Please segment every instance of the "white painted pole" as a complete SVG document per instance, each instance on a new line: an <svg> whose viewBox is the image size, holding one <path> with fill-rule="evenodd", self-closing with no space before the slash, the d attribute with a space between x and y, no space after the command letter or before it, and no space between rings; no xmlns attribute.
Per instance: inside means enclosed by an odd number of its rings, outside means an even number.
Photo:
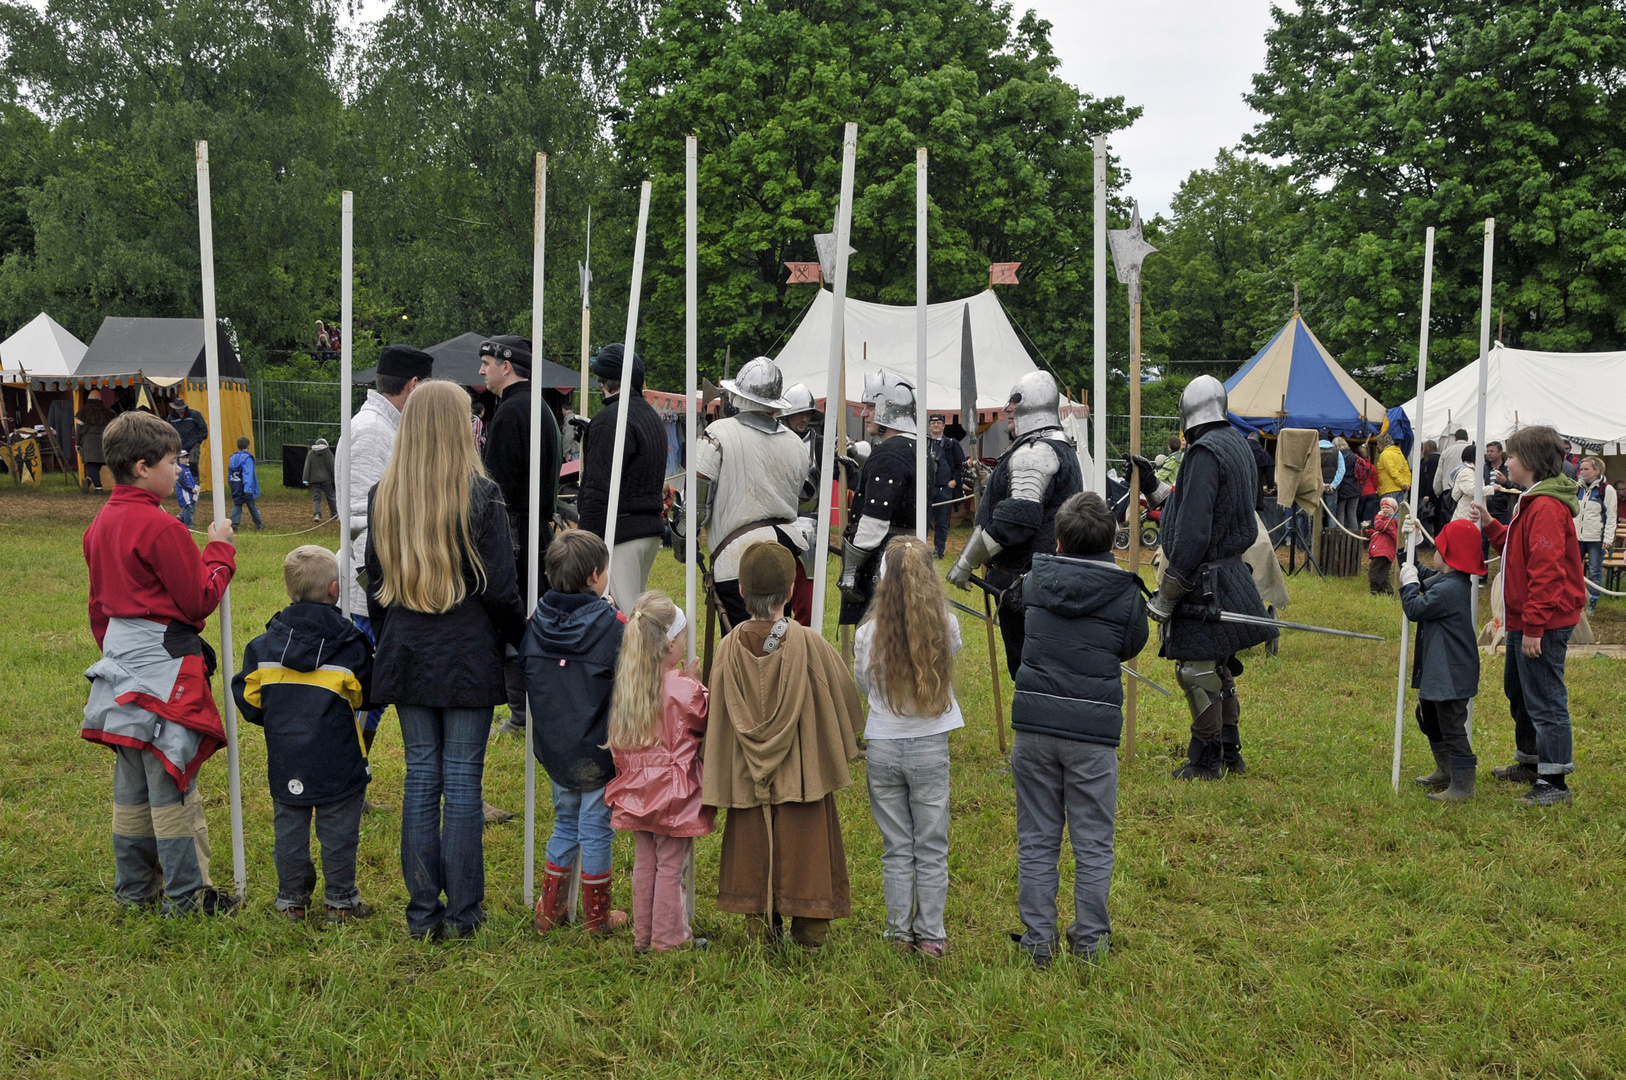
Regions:
<svg viewBox="0 0 1626 1080"><path fill-rule="evenodd" d="M203 328L207 393L211 423L214 427L210 456L214 522L226 520L224 463L222 456L227 440L222 406L213 256L210 188L207 141L196 142L196 160L202 282ZM225 707L224 722L227 750L229 797L235 895L240 899L246 895L246 869L236 708L231 688L234 658L229 584L223 593L219 609L221 647L217 660Z"/></svg>
<svg viewBox="0 0 1626 1080"><path fill-rule="evenodd" d="M696 606L697 598L698 529L694 524L700 519L696 503L698 488L694 465L697 451L698 337L697 320L698 286L697 237L697 193L698 145L696 136L688 136L685 141L685 256L686 273L685 294L685 483L684 504L689 523L685 540L685 613L687 617L687 658L692 663L696 656L697 632Z"/></svg>
<svg viewBox="0 0 1626 1080"><path fill-rule="evenodd" d="M1477 402L1475 454L1473 463L1474 475L1474 504L1484 505L1483 472L1487 416L1487 390L1491 324L1492 283L1495 224L1494 218L1486 218L1485 225L1483 255L1481 321ZM1472 624L1477 635L1479 628L1479 588L1471 591L1471 608ZM1473 728L1473 698L1467 706L1466 733L1471 740Z"/></svg>
<svg viewBox="0 0 1626 1080"><path fill-rule="evenodd" d="M845 410L844 388L841 384L845 308L856 152L857 124L849 121L845 126L842 169L836 229L836 264L833 284L832 327L830 338L825 410L828 418L833 410ZM835 477L835 423L826 422L821 456L819 512L817 521L815 573L811 629L822 635L828 573L828 556L833 481Z"/></svg>
<svg viewBox="0 0 1626 1080"><path fill-rule="evenodd" d="M1107 269L1106 173L1107 149L1105 136L1096 136L1093 143L1094 166L1093 303L1094 371L1094 386L1090 411L1091 428L1093 433L1095 474L1093 486L1103 499L1108 499L1106 479L1107 325L1106 275Z"/></svg>
<svg viewBox="0 0 1626 1080"><path fill-rule="evenodd" d="M917 401L916 464L917 538L926 540L929 526L930 488L928 481L927 335L928 203L927 179L928 149L920 146L917 150L916 169L916 238L917 246L916 285L917 289L916 310L917 337L916 348L916 379Z"/></svg>
<svg viewBox="0 0 1626 1080"><path fill-rule="evenodd" d="M338 496L339 545L340 593L341 612L347 619L352 615L350 587L355 578L349 525L352 482L350 463L350 439L353 366L353 232L354 207L353 191L343 191L341 198L341 320L342 330L340 371L340 432L337 451Z"/></svg>
<svg viewBox="0 0 1626 1080"><path fill-rule="evenodd" d="M616 528L623 471L630 400L634 393L634 370L635 342L639 311L642 275L645 256L647 226L651 194L651 183L645 180L641 186L638 222L631 278L626 330L623 340L624 353L618 410L616 446L613 453L604 540L610 552L606 575L613 566ZM615 597L617 604L625 610L633 603L634 597Z"/></svg>
<svg viewBox="0 0 1626 1080"><path fill-rule="evenodd" d="M539 595L541 532L543 524L540 517L541 469L542 414L547 405L534 393L531 400L529 431L529 491L528 538L525 595L527 617L534 614ZM545 359L544 336L545 227L547 154L535 154L532 317L532 354L538 370ZM525 823L523 885L524 902L528 909L534 901L535 826L535 799L534 710L528 707L526 711L526 733L524 759L524 819ZM558 478L550 477L548 481L551 486Z"/></svg>
<svg viewBox="0 0 1626 1080"><path fill-rule="evenodd" d="M1425 401L1432 287L1432 267L1435 231L1432 226L1425 233L1425 257L1419 341L1419 355L1416 388L1416 408L1417 428L1421 426ZM1397 795L1400 789L1401 753L1407 683L1407 666L1410 622L1402 611L1392 766L1392 786ZM1411 463L1410 517L1415 521L1419 498L1421 432L1414 430ZM1406 562L1414 561L1418 537L1415 529L1407 539Z"/></svg>

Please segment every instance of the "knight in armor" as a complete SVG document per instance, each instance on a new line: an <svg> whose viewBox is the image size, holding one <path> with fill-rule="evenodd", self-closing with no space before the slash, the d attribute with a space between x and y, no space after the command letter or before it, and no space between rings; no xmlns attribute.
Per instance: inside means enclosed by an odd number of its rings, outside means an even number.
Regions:
<svg viewBox="0 0 1626 1080"><path fill-rule="evenodd" d="M824 415L817 410L815 400L810 390L803 384L797 383L786 389L783 396L788 406L778 414L780 421L803 440L809 457L809 472L801 494L800 508L803 515L816 514L819 491Z"/></svg>
<svg viewBox="0 0 1626 1080"><path fill-rule="evenodd" d="M838 583L842 598L839 620L840 625L856 625L862 618L872 598L880 554L892 536L913 532L916 524L916 398L914 385L887 371L866 377L866 422L871 411L879 442L864 460L852 498L852 511L842 552L842 570Z"/></svg>
<svg viewBox="0 0 1626 1080"><path fill-rule="evenodd" d="M1065 500L1083 490L1082 471L1075 447L1062 431L1057 383L1049 373L1034 370L1014 383L1006 408L1008 430L1013 440L990 475L971 536L948 575L949 582L965 589L972 574L985 567L982 578L1001 593L1000 626L1012 675L1020 665L1025 625L1023 604L1012 587L1030 570L1034 552L1053 553L1056 549L1054 517Z"/></svg>
<svg viewBox="0 0 1626 1080"><path fill-rule="evenodd" d="M688 528L704 526L710 546L712 583L729 628L750 619L738 585L740 556L757 541L778 542L799 559L793 599L798 621L811 622L811 587L801 561L810 544L812 519L799 517L799 507L809 475L808 448L801 437L777 418L791 404L781 395L782 375L775 362L761 356L744 365L735 379L721 382L735 412L709 424L696 441L697 512L675 514L674 549L682 559Z"/></svg>
<svg viewBox="0 0 1626 1080"><path fill-rule="evenodd" d="M1176 778L1216 780L1244 770L1239 732L1240 704L1234 679L1244 671L1237 652L1277 638L1276 628L1219 622L1218 613L1227 612L1263 617L1267 614L1244 555L1256 538L1257 469L1244 437L1227 421L1227 393L1219 380L1205 374L1192 380L1181 396L1180 406L1187 447L1173 489L1162 503L1161 534L1166 563L1162 580L1148 607L1148 614L1161 625L1161 654L1176 662L1176 681L1186 694L1192 719L1187 761L1173 773Z"/></svg>

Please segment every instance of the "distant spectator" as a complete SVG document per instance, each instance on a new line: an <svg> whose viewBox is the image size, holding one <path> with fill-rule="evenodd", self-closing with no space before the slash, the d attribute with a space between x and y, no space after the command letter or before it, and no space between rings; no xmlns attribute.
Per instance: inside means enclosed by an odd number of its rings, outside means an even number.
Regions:
<svg viewBox="0 0 1626 1080"><path fill-rule="evenodd" d="M102 446L103 431L113 418L98 392L92 391L87 396L85 403L76 415L79 456L84 472L84 479L81 483L82 490L88 493L92 487L98 492L102 492L101 471L105 464L105 456Z"/></svg>
<svg viewBox="0 0 1626 1080"><path fill-rule="evenodd" d="M175 428L182 442L182 448L188 452L190 460L195 463L199 460L198 447L209 438L208 424L202 413L189 407L184 399L178 394L171 399L169 421Z"/></svg>
<svg viewBox="0 0 1626 1080"><path fill-rule="evenodd" d="M1362 469L1365 464L1351 448L1346 438L1338 437L1332 441L1345 466L1343 477L1336 489L1336 515L1339 522L1347 531L1359 533L1360 528L1359 510L1362 488L1370 468Z"/></svg>
<svg viewBox="0 0 1626 1080"><path fill-rule="evenodd" d="M246 437L238 437L237 450L228 461L228 484L233 500L231 519L234 530L240 527L243 506L248 506L256 531L263 530L264 525L256 502L260 493L254 456L249 452L250 440Z"/></svg>
<svg viewBox="0 0 1626 1080"><path fill-rule="evenodd" d="M188 453L182 449L178 456L178 471L174 492L179 510L178 519L190 529L193 525L196 505L200 486L191 468Z"/></svg>
<svg viewBox="0 0 1626 1080"><path fill-rule="evenodd" d="M1573 452L1573 447L1570 441L1566 439L1563 443L1564 452L1563 467L1563 474L1573 480L1578 479L1578 473L1580 457Z"/></svg>
<svg viewBox="0 0 1626 1080"><path fill-rule="evenodd" d="M1578 490L1579 508L1576 518L1577 537L1587 579L1601 587L1603 558L1614 542L1617 525L1618 494L1606 480L1604 463L1601 457L1589 455L1581 459L1578 468ZM1600 594L1588 589L1587 610L1589 615L1595 611Z"/></svg>
<svg viewBox="0 0 1626 1080"><path fill-rule="evenodd" d="M325 439L318 438L311 446L306 458L302 478L304 484L311 491L313 502L313 521L320 521L323 497L327 500L330 520L336 516L335 479L335 464L333 452Z"/></svg>
<svg viewBox="0 0 1626 1080"><path fill-rule="evenodd" d="M602 408L589 423L583 450L583 462L578 499L580 526L604 539L607 529L610 478L618 430L620 395L625 385L633 394L628 403L628 424L615 537L616 542L610 565L610 595L625 615L644 589L664 534L663 500L666 460L665 426L643 396L645 368L641 356L632 359L630 376L623 378L624 345L615 343L604 346L593 359L591 370L599 379L604 395Z"/></svg>
<svg viewBox="0 0 1626 1080"><path fill-rule="evenodd" d="M1411 471L1404 454L1388 433L1378 437L1379 456L1376 463L1377 473L1377 493L1380 499L1385 496L1395 496L1397 501L1409 494L1412 481Z"/></svg>
<svg viewBox="0 0 1626 1080"><path fill-rule="evenodd" d="M328 362L332 359L331 346L331 340L327 330L322 320L316 320L315 325L316 331L313 346L313 356L319 362Z"/></svg>
<svg viewBox="0 0 1626 1080"><path fill-rule="evenodd" d="M1491 440L1486 443L1485 457L1486 506L1492 517L1504 525L1510 521L1518 489L1512 482L1507 472L1504 446L1500 441Z"/></svg>

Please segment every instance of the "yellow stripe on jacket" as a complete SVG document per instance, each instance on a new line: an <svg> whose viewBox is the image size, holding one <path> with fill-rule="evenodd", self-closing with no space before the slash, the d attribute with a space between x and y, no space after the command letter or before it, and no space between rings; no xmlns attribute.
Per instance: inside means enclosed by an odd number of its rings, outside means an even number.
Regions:
<svg viewBox="0 0 1626 1080"><path fill-rule="evenodd" d="M300 684L325 689L347 700L353 709L359 709L364 700L364 690L354 673L346 668L324 666L314 671L299 671L266 662L247 675L244 690L244 698L256 708L263 708L261 687L274 684Z"/></svg>

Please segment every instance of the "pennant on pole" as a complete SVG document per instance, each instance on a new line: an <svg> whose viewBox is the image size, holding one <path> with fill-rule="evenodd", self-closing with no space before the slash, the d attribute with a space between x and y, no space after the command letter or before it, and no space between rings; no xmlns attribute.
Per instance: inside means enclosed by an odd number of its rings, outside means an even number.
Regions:
<svg viewBox="0 0 1626 1080"><path fill-rule="evenodd" d="M798 284L805 283L822 284L823 276L820 264L816 262L787 262L783 264L791 271L787 284Z"/></svg>
<svg viewBox="0 0 1626 1080"><path fill-rule="evenodd" d="M1006 263L992 263L989 268L989 285L1019 285L1016 274L1018 269L1022 264L1018 262L1010 262Z"/></svg>

